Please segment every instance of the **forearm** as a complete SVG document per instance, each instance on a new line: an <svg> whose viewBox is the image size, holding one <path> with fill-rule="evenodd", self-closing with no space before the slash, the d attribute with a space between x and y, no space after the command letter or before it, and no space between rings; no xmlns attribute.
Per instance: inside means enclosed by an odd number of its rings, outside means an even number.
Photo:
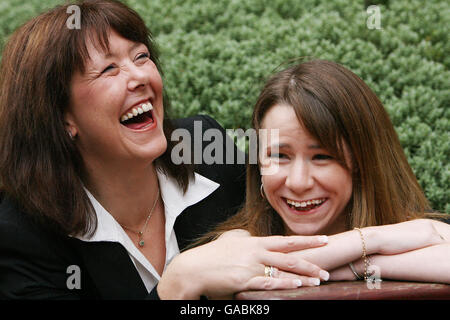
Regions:
<svg viewBox="0 0 450 320"><path fill-rule="evenodd" d="M306 260L326 270L332 270L343 265L345 265L362 257L363 249L363 243L360 234L357 230L354 230L334 235L328 237L329 240L327 245L323 247L308 249L292 253L293 255ZM362 229L367 256L378 252L378 242L374 227L370 227Z"/></svg>
<svg viewBox="0 0 450 320"><path fill-rule="evenodd" d="M440 282L450 284L450 243L440 244L392 256L380 255L373 256L372 263L380 268L381 276L383 278L397 280L405 280L427 282Z"/></svg>
<svg viewBox="0 0 450 320"><path fill-rule="evenodd" d="M425 219L419 219L417 220L409 221L396 224L379 226L368 227L361 229L362 239L358 231L354 230L330 236L328 245L324 247L305 250L296 253L298 257L309 261L326 270L333 270L338 267L345 265L362 257L364 242L366 250L366 255L372 255L376 254L387 255L395 255L443 243L446 241L449 231L449 226L444 224L438 224L433 221Z"/></svg>
<svg viewBox="0 0 450 320"><path fill-rule="evenodd" d="M395 255L374 255L370 257L371 263L380 272L379 276L383 279L416 281L423 282L437 282L450 284L450 242L437 245L431 246ZM330 280L338 281L341 280L354 280L355 277L348 266L343 266L330 272ZM359 274L364 274L364 266L363 261L359 260L353 264Z"/></svg>

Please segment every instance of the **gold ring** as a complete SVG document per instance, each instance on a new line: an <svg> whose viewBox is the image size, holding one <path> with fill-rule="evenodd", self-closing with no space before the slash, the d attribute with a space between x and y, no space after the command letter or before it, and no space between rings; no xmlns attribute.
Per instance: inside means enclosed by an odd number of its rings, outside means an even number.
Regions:
<svg viewBox="0 0 450 320"><path fill-rule="evenodd" d="M264 269L265 275L265 277L273 277L274 273L274 269L273 266L265 266L265 271Z"/></svg>

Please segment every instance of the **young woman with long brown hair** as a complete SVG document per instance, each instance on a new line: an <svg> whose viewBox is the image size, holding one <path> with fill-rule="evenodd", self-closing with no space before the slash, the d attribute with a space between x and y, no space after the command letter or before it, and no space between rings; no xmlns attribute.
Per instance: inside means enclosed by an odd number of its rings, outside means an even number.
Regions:
<svg viewBox="0 0 450 320"><path fill-rule="evenodd" d="M291 254L331 271L330 280L369 278L375 271L380 278L450 283L450 225L426 217L449 217L433 213L407 161L393 126L381 102L368 86L352 72L337 63L321 60L313 60L292 66L273 75L265 85L255 105L253 116L253 127L257 130L276 130L278 135L265 134L270 138L267 143L259 142L259 164L248 165L246 199L244 209L201 240L214 239L224 231L241 228L256 236L281 235L329 235L329 244L324 247L304 250Z"/></svg>

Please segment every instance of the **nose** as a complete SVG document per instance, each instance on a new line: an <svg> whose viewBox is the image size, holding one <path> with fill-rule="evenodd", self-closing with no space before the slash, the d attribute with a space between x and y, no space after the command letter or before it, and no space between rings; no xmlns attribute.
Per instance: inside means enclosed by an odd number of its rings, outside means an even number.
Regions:
<svg viewBox="0 0 450 320"><path fill-rule="evenodd" d="M134 91L138 89L141 89L147 86L150 82L150 77L151 75L147 72L149 71L132 64L130 64L128 72L129 72L128 84L128 88L130 91Z"/></svg>
<svg viewBox="0 0 450 320"><path fill-rule="evenodd" d="M314 170L308 162L303 160L299 160L295 161L288 172L288 176L286 177L285 184L287 187L297 194L299 194L312 188L314 184Z"/></svg>

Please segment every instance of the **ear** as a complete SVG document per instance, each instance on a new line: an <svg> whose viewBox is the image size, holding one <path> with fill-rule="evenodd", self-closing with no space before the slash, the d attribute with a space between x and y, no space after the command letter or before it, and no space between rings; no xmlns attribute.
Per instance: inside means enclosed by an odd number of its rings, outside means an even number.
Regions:
<svg viewBox="0 0 450 320"><path fill-rule="evenodd" d="M64 115L64 121L66 130L73 141L75 138L78 133L78 130L76 124L73 114L69 111L66 111Z"/></svg>

